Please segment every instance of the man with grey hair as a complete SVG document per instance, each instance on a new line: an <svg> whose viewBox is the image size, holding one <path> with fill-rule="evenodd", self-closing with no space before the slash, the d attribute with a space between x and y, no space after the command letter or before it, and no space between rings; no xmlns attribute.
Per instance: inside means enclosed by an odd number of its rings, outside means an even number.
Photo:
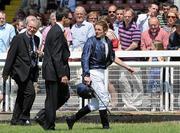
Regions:
<svg viewBox="0 0 180 133"><path fill-rule="evenodd" d="M9 75L14 79L17 84L18 88L16 100L11 121L11 125L30 125L30 111L34 101L35 97L35 90L33 84L37 79L38 75L38 71L39 69L37 64L38 62L38 55L37 51L39 44L39 39L35 34L39 28L39 24L37 19L27 19L27 30L23 33L16 35L13 39L11 43L10 48L8 52L7 57L3 71L3 72L2 76L4 81L6 81Z"/></svg>
<svg viewBox="0 0 180 133"><path fill-rule="evenodd" d="M79 6L77 7L76 7L74 15L75 15L75 17L76 23L73 25L71 30L72 34L72 51L82 51L84 45L88 38L96 34L95 33L95 32L93 24L90 23L85 20L86 16L86 12L84 8L85 7Z"/></svg>
<svg viewBox="0 0 180 133"><path fill-rule="evenodd" d="M38 20L38 26L38 27L40 27L40 20L37 19L37 17L33 15L30 15L26 17L25 23L27 26L27 22L30 20ZM42 43L42 34L38 28L36 32L35 35L39 37L40 41L39 40L39 45L43 44ZM22 33L26 31L28 29L26 28L22 29L19 33Z"/></svg>

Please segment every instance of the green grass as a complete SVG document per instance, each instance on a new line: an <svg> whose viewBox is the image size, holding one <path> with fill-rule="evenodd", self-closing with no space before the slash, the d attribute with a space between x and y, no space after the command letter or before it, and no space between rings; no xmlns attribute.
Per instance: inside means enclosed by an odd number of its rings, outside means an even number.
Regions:
<svg viewBox="0 0 180 133"><path fill-rule="evenodd" d="M0 124L0 133L41 133L45 132L62 133L180 133L180 123L176 122L162 122L158 123L137 123L133 124L129 123L110 123L111 128L108 130L104 130L101 128L101 124L87 123L76 123L73 128L72 130L68 130L67 127L68 126L64 123L56 124L56 130L54 131L44 131L39 125L35 124L34 124L31 126L11 126L8 124Z"/></svg>

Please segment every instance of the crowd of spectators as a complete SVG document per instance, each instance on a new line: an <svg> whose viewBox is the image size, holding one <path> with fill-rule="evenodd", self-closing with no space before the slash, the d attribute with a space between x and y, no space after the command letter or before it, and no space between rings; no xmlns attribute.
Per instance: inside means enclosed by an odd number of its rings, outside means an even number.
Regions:
<svg viewBox="0 0 180 133"><path fill-rule="evenodd" d="M151 3L147 8L147 12L143 12L138 14L130 7L124 8L119 5L121 7L117 7L117 5L110 5L107 9L107 14L103 14L99 11L94 11L87 13L84 7L80 6L76 6L76 1L74 0L69 1L64 0L65 3L59 0L55 1L39 0L23 0L21 8L17 12L12 24L6 23L6 15L2 10L0 13L0 53L7 52L10 42L15 35L24 32L26 27L25 22L25 18L30 15L34 16L38 19L40 27L36 34L40 39L40 46L41 56L43 56L43 51L47 33L50 29L56 22L55 16L55 12L58 7L64 6L68 8L71 12L67 17L71 20L66 24L65 31L65 35L68 41L69 46L71 51L82 51L84 44L88 38L95 35L94 24L99 20L103 20L107 22L109 26L109 29L107 35L110 40L118 39L118 47L115 48L115 50L154 50L154 41L159 41L163 44L163 48L166 50L168 49L179 50L180 46L174 39L180 40L179 28L180 22L175 22L180 19L180 15L179 10L177 6L169 3L164 3L160 5L156 3ZM136 61L140 59L134 58L122 59L125 60L132 61ZM142 93L142 88L138 89L137 93ZM109 88L113 88L110 82L109 84ZM138 82L142 82L139 79ZM131 93L128 90L127 93Z"/></svg>

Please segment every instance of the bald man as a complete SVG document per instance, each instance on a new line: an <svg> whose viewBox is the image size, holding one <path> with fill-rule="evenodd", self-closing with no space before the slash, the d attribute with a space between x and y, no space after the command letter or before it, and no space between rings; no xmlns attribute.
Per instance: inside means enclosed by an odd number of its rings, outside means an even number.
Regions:
<svg viewBox="0 0 180 133"><path fill-rule="evenodd" d="M152 42L156 40L161 41L163 43L164 49L167 49L169 35L168 34L164 29L160 28L160 24L158 19L156 18L158 17L154 17L150 18L148 22L149 26L149 29L143 32L141 36L141 50L152 50L153 48Z"/></svg>
<svg viewBox="0 0 180 133"><path fill-rule="evenodd" d="M116 19L116 12L117 8L116 5L110 5L108 9L108 18L110 21L112 25L115 21Z"/></svg>

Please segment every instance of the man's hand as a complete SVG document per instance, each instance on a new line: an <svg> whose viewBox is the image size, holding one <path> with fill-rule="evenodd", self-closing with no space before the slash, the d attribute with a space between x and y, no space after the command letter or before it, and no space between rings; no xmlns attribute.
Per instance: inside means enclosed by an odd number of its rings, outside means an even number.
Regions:
<svg viewBox="0 0 180 133"><path fill-rule="evenodd" d="M68 84L69 80L67 76L63 76L61 79L61 82L65 84Z"/></svg>
<svg viewBox="0 0 180 133"><path fill-rule="evenodd" d="M43 57L44 56L44 52L39 50L37 50L38 56L39 57Z"/></svg>
<svg viewBox="0 0 180 133"><path fill-rule="evenodd" d="M85 76L84 79L85 84L90 85L91 83L91 78L87 76Z"/></svg>

